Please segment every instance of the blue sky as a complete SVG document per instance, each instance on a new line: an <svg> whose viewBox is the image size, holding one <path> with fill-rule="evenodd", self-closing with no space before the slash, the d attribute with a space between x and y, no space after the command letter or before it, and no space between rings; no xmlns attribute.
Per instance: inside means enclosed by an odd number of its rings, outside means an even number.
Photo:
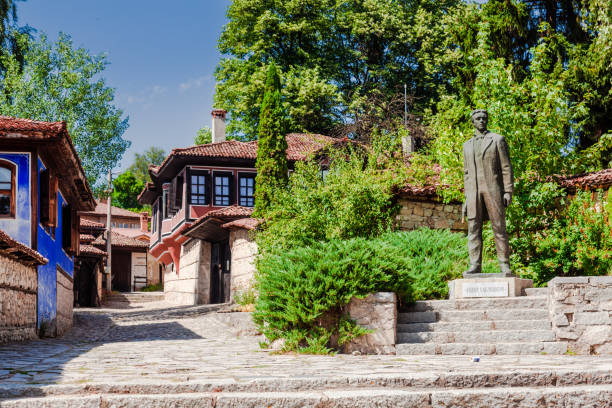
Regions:
<svg viewBox="0 0 612 408"><path fill-rule="evenodd" d="M151 146L158 146L169 152L172 148L192 145L198 129L210 125L214 91L214 70L221 56L215 45L226 21L225 12L231 0L184 0L176 1L140 0L28 0L17 3L19 24L32 26L55 40L60 31L72 36L75 46L84 47L94 54L105 53L110 63L103 75L108 85L116 89L114 104L128 115L130 127L124 134L124 138L133 142L116 171L132 164L134 152L142 152Z"/></svg>

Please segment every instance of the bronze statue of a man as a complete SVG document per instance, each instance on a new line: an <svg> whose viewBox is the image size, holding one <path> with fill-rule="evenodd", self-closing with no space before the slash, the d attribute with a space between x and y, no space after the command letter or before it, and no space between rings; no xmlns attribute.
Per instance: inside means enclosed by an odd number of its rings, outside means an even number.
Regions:
<svg viewBox="0 0 612 408"><path fill-rule="evenodd" d="M505 220L505 208L511 203L513 188L513 173L506 141L502 135L487 131L488 114L486 110L479 109L472 112L471 121L475 128L474 136L463 145L464 167L464 180L465 202L463 208L463 214L468 218L468 243L470 266L463 276L481 273L482 255L482 227L484 221L490 220L494 234L500 270L503 275L511 275L509 260L510 252Z"/></svg>

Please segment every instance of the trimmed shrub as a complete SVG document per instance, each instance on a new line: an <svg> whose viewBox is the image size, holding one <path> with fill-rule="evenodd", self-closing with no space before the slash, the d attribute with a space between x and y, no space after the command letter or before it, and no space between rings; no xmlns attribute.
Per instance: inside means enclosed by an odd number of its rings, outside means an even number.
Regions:
<svg viewBox="0 0 612 408"><path fill-rule="evenodd" d="M467 265L467 252L466 239L463 234L442 230L422 229L408 232L387 232L376 238L354 238L346 240L334 239L284 251L270 251L259 257L256 281L257 300L254 320L269 341L285 338L285 350L295 350L303 352L327 352L359 335L364 334L364 330L342 316L342 309L354 297L364 297L373 292L390 291L397 293L401 302L446 297L448 292L447 281L461 276Z"/></svg>

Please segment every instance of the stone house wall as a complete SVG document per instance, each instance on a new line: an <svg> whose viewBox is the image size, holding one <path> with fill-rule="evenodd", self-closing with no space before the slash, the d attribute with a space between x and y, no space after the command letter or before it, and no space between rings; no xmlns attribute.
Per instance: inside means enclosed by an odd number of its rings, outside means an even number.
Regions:
<svg viewBox="0 0 612 408"><path fill-rule="evenodd" d="M58 268L56 278L57 292L56 299L57 303L56 316L56 335L60 336L67 332L73 325L73 305L74 301L73 282L72 278Z"/></svg>
<svg viewBox="0 0 612 408"><path fill-rule="evenodd" d="M445 204L439 201L431 200L426 200L422 198L404 195L399 198L399 203L401 207L399 214L396 217L396 225L402 230L412 230L424 227L439 229L449 229L453 231L467 231L467 220L461 222L461 215L462 203L453 203Z"/></svg>
<svg viewBox="0 0 612 408"><path fill-rule="evenodd" d="M171 303L179 305L189 305L204 304L209 302L210 268L210 260L211 250L209 242L198 239L191 239L182 245L180 263L181 267L178 275L172 265L166 267L164 274L164 286L165 300Z"/></svg>
<svg viewBox="0 0 612 408"><path fill-rule="evenodd" d="M549 310L552 327L557 339L561 341L568 341L570 351L579 354L603 354L612 355L612 276L595 276L591 277L557 277L548 282L549 294Z"/></svg>
<svg viewBox="0 0 612 408"><path fill-rule="evenodd" d="M236 293L244 292L252 287L255 270L255 259L257 252L257 245L250 236L250 230L234 228L230 232L231 268L231 300L233 301Z"/></svg>
<svg viewBox="0 0 612 408"><path fill-rule="evenodd" d="M36 327L37 319L37 269L33 266L27 266L13 260L0 255L0 343L33 339L37 337Z"/></svg>

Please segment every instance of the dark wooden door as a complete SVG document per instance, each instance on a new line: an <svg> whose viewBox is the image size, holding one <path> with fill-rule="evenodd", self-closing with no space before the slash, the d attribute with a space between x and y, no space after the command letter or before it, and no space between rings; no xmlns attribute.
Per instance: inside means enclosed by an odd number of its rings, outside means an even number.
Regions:
<svg viewBox="0 0 612 408"><path fill-rule="evenodd" d="M210 303L221 303L229 301L231 280L230 276L230 262L231 256L229 242L225 241L226 242L212 243L211 248L211 268L210 299Z"/></svg>
<svg viewBox="0 0 612 408"><path fill-rule="evenodd" d="M112 285L112 289L123 292L127 292L131 291L131 252L119 252L113 251L112 258L111 272L113 276Z"/></svg>

